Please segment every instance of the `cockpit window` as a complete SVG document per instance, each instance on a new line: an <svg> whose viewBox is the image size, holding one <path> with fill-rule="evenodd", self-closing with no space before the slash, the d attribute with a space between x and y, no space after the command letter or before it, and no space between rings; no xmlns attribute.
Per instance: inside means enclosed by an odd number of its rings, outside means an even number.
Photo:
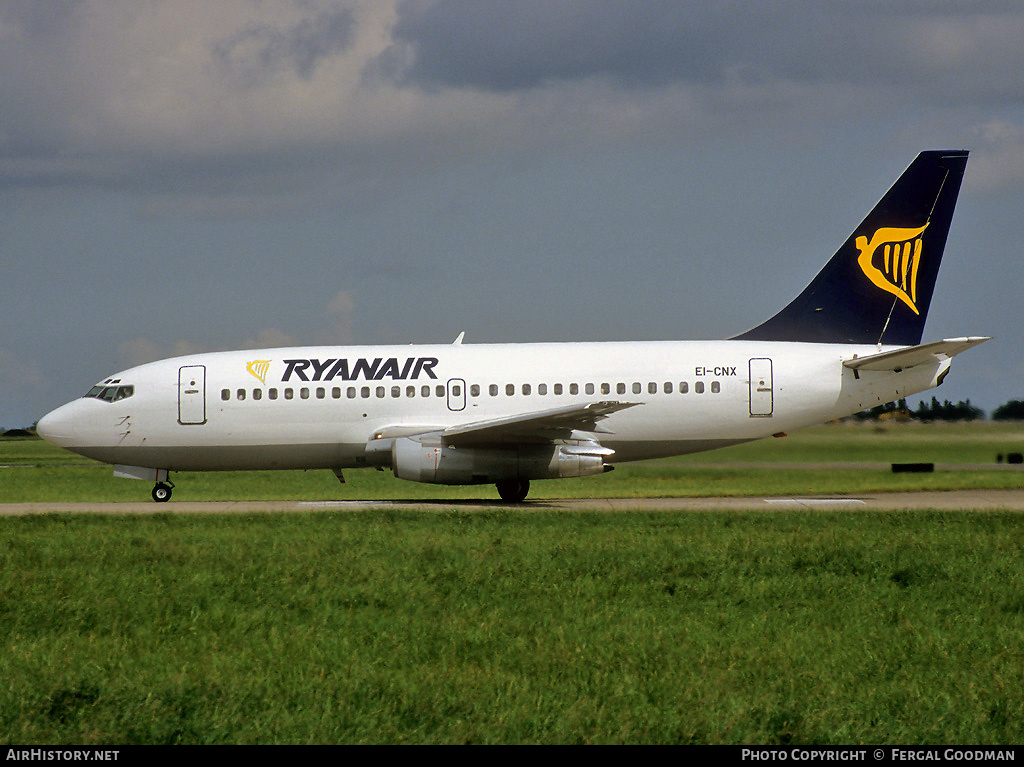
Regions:
<svg viewBox="0 0 1024 767"><path fill-rule="evenodd" d="M130 385L107 386L97 385L88 392L85 397L101 399L110 402L114 402L131 397L134 393L134 386Z"/></svg>

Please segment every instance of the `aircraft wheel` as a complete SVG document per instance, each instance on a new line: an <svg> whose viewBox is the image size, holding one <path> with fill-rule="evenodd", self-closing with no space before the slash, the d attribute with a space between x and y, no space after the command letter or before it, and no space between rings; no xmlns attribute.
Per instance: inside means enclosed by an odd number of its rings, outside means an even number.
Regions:
<svg viewBox="0 0 1024 767"><path fill-rule="evenodd" d="M172 492L171 487L163 483L157 483L152 491L152 497L155 502L165 502L170 499Z"/></svg>
<svg viewBox="0 0 1024 767"><path fill-rule="evenodd" d="M528 494L530 485L529 480L509 480L496 483L497 490L502 500L517 503L522 502Z"/></svg>

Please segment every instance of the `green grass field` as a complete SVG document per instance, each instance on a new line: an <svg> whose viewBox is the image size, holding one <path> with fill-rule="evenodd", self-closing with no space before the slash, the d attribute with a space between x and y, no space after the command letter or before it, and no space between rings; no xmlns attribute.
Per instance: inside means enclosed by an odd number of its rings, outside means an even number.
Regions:
<svg viewBox="0 0 1024 767"><path fill-rule="evenodd" d="M1021 743L1024 732L1024 514L998 512L569 512L512 510L410 512L397 507L364 512L215 515L174 513L174 502L154 516L51 514L0 518L0 743L154 743ZM994 463L996 453L1019 452L1021 427L825 427L791 437L679 460L642 464L597 478L536 485L545 494L576 486L642 495L766 492L761 483L797 488L833 478L840 492L848 481L914 483L919 477L866 469L784 469L778 461ZM111 479L109 467L90 466L33 440L0 441L0 478L0 500L147 498L147 483ZM273 498L399 497L438 497L436 490L364 470L343 489L328 472L246 475L180 474L175 499L230 493ZM1017 472L963 470L924 475L937 482L975 473L987 482L1021 481ZM722 467L729 461L772 463L763 470Z"/></svg>

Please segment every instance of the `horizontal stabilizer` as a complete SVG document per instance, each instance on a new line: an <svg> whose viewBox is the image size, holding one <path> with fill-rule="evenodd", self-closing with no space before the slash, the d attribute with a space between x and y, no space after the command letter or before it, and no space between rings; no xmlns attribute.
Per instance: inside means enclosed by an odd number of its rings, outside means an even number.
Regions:
<svg viewBox="0 0 1024 767"><path fill-rule="evenodd" d="M965 337L939 341L881 353L864 357L858 357L842 362L845 367L856 370L869 371L897 371L932 361L943 361L984 342L991 337Z"/></svg>

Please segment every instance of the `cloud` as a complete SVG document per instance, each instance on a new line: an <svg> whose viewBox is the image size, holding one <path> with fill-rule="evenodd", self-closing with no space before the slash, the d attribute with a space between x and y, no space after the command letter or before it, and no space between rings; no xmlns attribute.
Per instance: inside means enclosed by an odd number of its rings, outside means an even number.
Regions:
<svg viewBox="0 0 1024 767"><path fill-rule="evenodd" d="M986 193L996 193L1024 185L1024 126L998 117L975 127L975 132L981 145L981 150L974 155L970 178L972 186Z"/></svg>
<svg viewBox="0 0 1024 767"><path fill-rule="evenodd" d="M255 338L246 339L241 345L243 348L260 349L265 349L285 347L297 345L295 337L283 331L276 329L271 328L259 330Z"/></svg>
<svg viewBox="0 0 1024 767"><path fill-rule="evenodd" d="M170 347L165 347L143 338L133 338L120 343L117 350L117 358L119 365L123 368L128 368L168 358L201 353L211 350L207 347L185 339L176 340Z"/></svg>
<svg viewBox="0 0 1024 767"><path fill-rule="evenodd" d="M144 153L153 158L184 152L210 153L258 151L298 141L306 142L350 131L355 123L350 107L370 45L389 17L388 3L318 0L257 4L242 0L227 0L214 6L195 0L177 0L143 5L127 0L82 0L67 7L74 23L50 23L49 3L24 4L0 17L0 68L6 76L4 106L23 104L22 119L5 114L6 151L56 147L93 153L111 149ZM41 139L35 130L45 127Z"/></svg>
<svg viewBox="0 0 1024 767"><path fill-rule="evenodd" d="M203 353L218 350L208 346L184 339L177 340L169 346L163 346L142 338L135 338L119 343L117 350L117 364L123 369L174 357ZM275 328L266 328L260 330L253 336L229 344L230 348L257 349L269 349L300 345L295 336Z"/></svg>
<svg viewBox="0 0 1024 767"><path fill-rule="evenodd" d="M53 381L46 377L36 360L24 357L17 352L0 347L0 390L3 394L3 398L0 402L0 429L26 426L39 416L34 414L39 411L38 400L49 399L53 392Z"/></svg>
<svg viewBox="0 0 1024 767"><path fill-rule="evenodd" d="M276 2L172 0L147 5L128 0L75 0L41 3L21 0L0 5L0 190L57 185L139 189L165 196L150 205L197 215L268 215L282 199L308 201L342 188L360 195L401 178L491 155L637 138L647 141L690 136L703 140L729 135L787 138L819 130L824 120L890 125L924 105L946 110L980 109L980 123L1019 103L1019 73L1024 67L1024 11L1008 3L846 3L800 0L788 3L730 0L696 6L667 2L623 3L619 0L505 0L296 0Z"/></svg>
<svg viewBox="0 0 1024 767"><path fill-rule="evenodd" d="M169 346L161 345L140 336L120 343L117 349L117 364L122 369L173 357L216 351L216 349L181 338ZM320 331L316 342L328 345L343 345L355 342L354 322L356 317L356 301L351 291L339 290L323 311L323 315L328 321L328 326ZM229 342L230 349L271 349L298 346L303 343L295 335L276 328L264 328L257 331L255 335ZM13 364L13 357L0 349L0 375L5 364L9 370L19 371L16 376L29 381L36 385L41 381L41 375L31 367Z"/></svg>
<svg viewBox="0 0 1024 767"><path fill-rule="evenodd" d="M0 348L0 384L6 389L16 388L21 389L31 389L44 388L48 387L48 382L35 361L22 359L15 353L7 349Z"/></svg>
<svg viewBox="0 0 1024 767"><path fill-rule="evenodd" d="M118 345L117 354L118 363L125 368L133 367L155 361L167 356L158 345L143 338L135 338L123 342Z"/></svg>
<svg viewBox="0 0 1024 767"><path fill-rule="evenodd" d="M527 1L497 4L458 0L430 3L404 3L393 31L397 45L412 47L401 58L391 51L392 60L403 58L411 63L406 74L408 81L426 87L470 87L482 90L507 91L534 88L555 80L579 80L594 76L612 76L633 82L664 83L691 69L697 70L704 63L693 49L677 45L688 35L683 21L690 10L645 4L638 9L621 4ZM667 46L675 53L661 55Z"/></svg>
<svg viewBox="0 0 1024 767"><path fill-rule="evenodd" d="M212 45L213 56L230 72L254 83L262 82L282 68L288 68L306 81L311 79L319 62L327 57L343 53L352 41L355 18L351 8L341 7L321 11L282 29L266 24L254 24Z"/></svg>
<svg viewBox="0 0 1024 767"><path fill-rule="evenodd" d="M1020 87L1014 82L1024 60L1019 42L1024 26L1022 11L1003 4L945 3L939 9L931 5L802 1L784 3L731 0L696 7L669 2L623 3L618 0L570 0L553 4L544 0L512 0L498 4L461 0L403 3L394 30L395 44L408 49L391 59L406 61L405 81L426 88L466 88L502 92L529 90L556 83L602 78L623 88L662 87L672 84L729 88L731 83L816 83L825 87L845 84L903 90L910 88L940 100L954 93L979 98L1015 98ZM993 64L1004 74L993 81Z"/></svg>
<svg viewBox="0 0 1024 767"><path fill-rule="evenodd" d="M350 344L354 342L355 338L353 323L355 317L356 305L355 298L351 291L341 290L336 293L334 298L327 307L324 314L330 320L331 326L325 337L320 340L327 344Z"/></svg>
<svg viewBox="0 0 1024 767"><path fill-rule="evenodd" d="M130 0L82 0L66 5L69 21L58 22L45 3L20 3L0 11L0 74L6 85L0 93L0 191L57 186L137 190L163 198L147 201L149 214L162 210L202 215L268 214L281 200L292 209L332 190L352 190L358 196L383 187L388 179L420 173L466 153L514 107L505 100L457 93L430 95L370 74L371 64L390 46L395 0L297 0L267 4L225 0L215 6L196 0L169 0L156 4L139 4Z"/></svg>

